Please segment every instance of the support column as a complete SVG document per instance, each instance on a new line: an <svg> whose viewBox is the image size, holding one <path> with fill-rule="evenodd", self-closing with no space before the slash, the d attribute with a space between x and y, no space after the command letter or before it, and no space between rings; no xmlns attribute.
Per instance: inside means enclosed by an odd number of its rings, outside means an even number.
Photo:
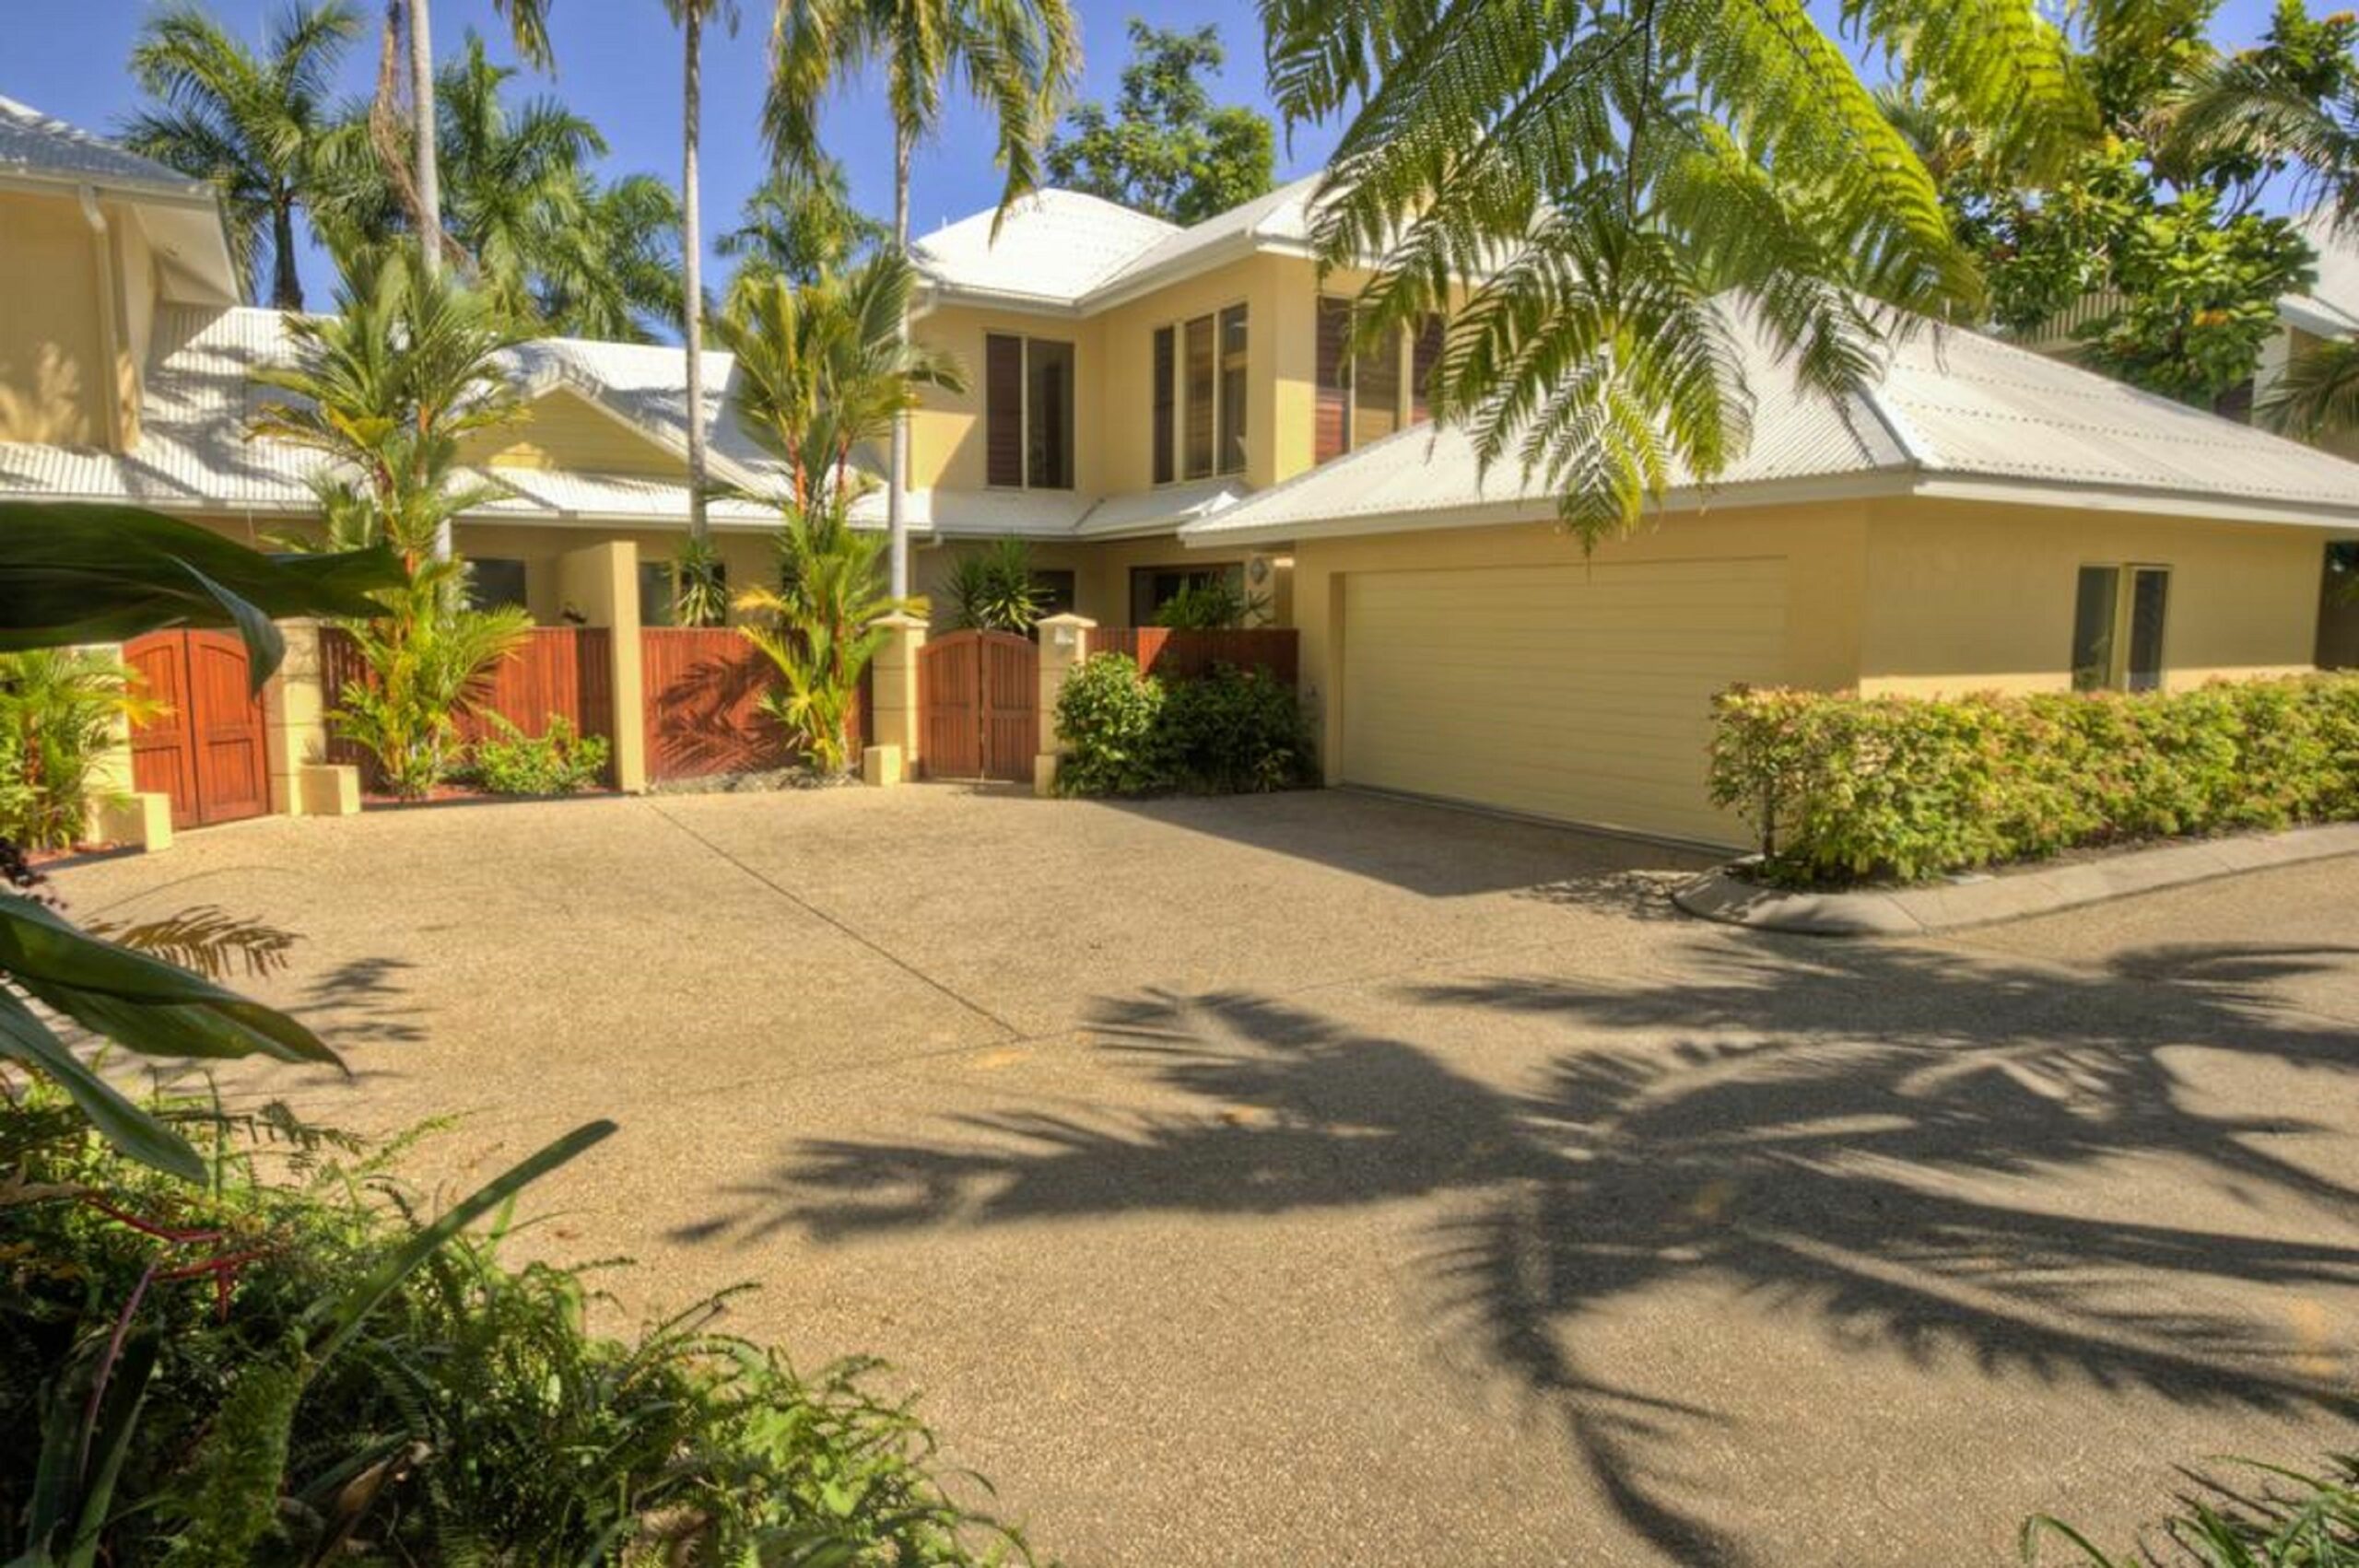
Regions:
<svg viewBox="0 0 2359 1568"><path fill-rule="evenodd" d="M568 552L557 561L559 600L562 607L580 615L583 626L610 631L610 674L614 710L610 751L616 788L628 793L644 792L648 786L646 699L639 589L639 552L636 541L605 541Z"/></svg>
<svg viewBox="0 0 2359 1568"><path fill-rule="evenodd" d="M1045 797L1054 794L1061 748L1055 724L1057 705L1067 673L1089 655L1089 634L1097 622L1068 612L1039 621L1038 750L1034 768L1035 795Z"/></svg>
<svg viewBox="0 0 2359 1568"><path fill-rule="evenodd" d="M919 663L930 627L925 618L898 612L872 623L888 633L873 663L873 694L874 708L871 731L875 742L863 752L862 766L864 782L886 787L918 776L922 761L922 718L920 699Z"/></svg>
<svg viewBox="0 0 2359 1568"><path fill-rule="evenodd" d="M279 670L264 686L265 748L273 811L292 816L356 814L361 807L358 768L329 763L321 623L308 620L280 623L286 651Z"/></svg>
<svg viewBox="0 0 2359 1568"><path fill-rule="evenodd" d="M129 722L119 714L110 720L108 741L94 770L89 792L86 797L83 836L91 839L130 845L151 850L169 849L172 841L170 798L162 792L141 792L135 789ZM76 651L123 662L122 644L88 645Z"/></svg>

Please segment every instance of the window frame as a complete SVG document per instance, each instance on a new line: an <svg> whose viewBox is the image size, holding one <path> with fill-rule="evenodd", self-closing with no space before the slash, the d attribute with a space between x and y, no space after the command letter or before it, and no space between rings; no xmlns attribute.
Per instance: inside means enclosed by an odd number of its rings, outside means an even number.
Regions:
<svg viewBox="0 0 2359 1568"><path fill-rule="evenodd" d="M1236 355L1244 371L1243 403L1250 415L1252 400L1250 387L1254 327L1250 298L1237 295L1187 314L1151 323L1148 329L1149 429L1151 489L1241 476L1250 469L1251 444L1250 428L1241 429L1235 466L1226 466L1221 437L1226 415L1224 388L1230 357L1221 337L1226 319L1233 312L1244 313L1245 347ZM1212 398L1207 415L1210 468L1203 473L1190 473L1187 454L1192 426L1187 404L1187 330L1196 322L1209 322L1212 344L1211 365ZM1156 368L1159 343L1168 332L1172 346L1168 381L1159 387ZM1168 432L1161 427L1162 396L1169 399L1170 423Z"/></svg>
<svg viewBox="0 0 2359 1568"><path fill-rule="evenodd" d="M2068 654L2067 676L2074 692L2140 692L2165 690L2169 677L2172 617L2170 611L2175 568L2168 563L2154 561L2098 561L2079 562L2073 576L2074 606L2071 652ZM2105 671L2097 681L2084 685L2077 658L2082 631L2079 599L2083 579L2092 572L2111 574L2112 592ZM2139 592L2142 579L2161 579L2160 610L2151 673L2134 668Z"/></svg>
<svg viewBox="0 0 2359 1568"><path fill-rule="evenodd" d="M1322 389L1314 382L1312 441L1314 466L1345 456L1367 445L1431 421L1432 415L1416 371L1418 346L1428 332L1434 333L1435 363L1446 345L1447 318L1441 311L1426 311L1415 331L1398 326L1391 330L1391 357L1394 361L1393 429L1365 442L1353 439L1360 407L1357 366L1363 355L1349 352L1351 324L1357 309L1352 297L1321 292L1315 297L1314 332L1329 306L1338 307L1344 316L1346 335L1341 366L1343 379L1342 444L1338 451L1321 459L1317 452L1318 392Z"/></svg>
<svg viewBox="0 0 2359 1568"><path fill-rule="evenodd" d="M981 419L984 445L984 487L991 490L1073 492L1078 489L1078 416L1081 368L1080 344L1074 340L987 329L984 333L984 375ZM1032 473L1032 347L1036 343L1063 349L1070 369L1064 464L1067 481L1060 485L1034 483ZM991 477L990 427L992 420L989 362L993 340L1011 341L1018 345L1017 380L1017 450L1020 478L1015 485Z"/></svg>

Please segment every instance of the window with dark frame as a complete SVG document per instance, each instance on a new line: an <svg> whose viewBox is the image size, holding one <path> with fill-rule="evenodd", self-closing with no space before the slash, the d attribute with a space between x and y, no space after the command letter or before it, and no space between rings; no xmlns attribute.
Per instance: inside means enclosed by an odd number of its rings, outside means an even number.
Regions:
<svg viewBox="0 0 2359 1568"><path fill-rule="evenodd" d="M1184 409L1185 427L1183 475L1189 480L1211 476L1215 442L1215 419L1216 391L1216 361L1215 324L1213 316L1207 315L1189 321L1184 327Z"/></svg>
<svg viewBox="0 0 2359 1568"><path fill-rule="evenodd" d="M1176 476L1177 382L1177 329L1169 325L1155 330L1152 360L1152 410L1154 451L1152 482L1158 485L1170 483Z"/></svg>
<svg viewBox="0 0 2359 1568"><path fill-rule="evenodd" d="M527 568L523 560L492 557L467 557L467 598L469 608L479 611L527 606Z"/></svg>
<svg viewBox="0 0 2359 1568"><path fill-rule="evenodd" d="M1313 443L1314 462L1324 462L1430 417L1429 386L1442 353L1444 327L1439 315L1426 315L1414 335L1393 330L1376 346L1354 357L1351 353L1353 304L1346 298L1322 295L1318 298Z"/></svg>
<svg viewBox="0 0 2359 1568"><path fill-rule="evenodd" d="M1222 310L1219 320L1218 438L1215 466L1222 474L1240 474L1247 468L1246 415L1248 399L1247 376L1249 332L1247 306L1240 304Z"/></svg>
<svg viewBox="0 0 2359 1568"><path fill-rule="evenodd" d="M1066 342L990 333L985 343L985 415L986 483L993 487L1069 489L1074 485L1074 346Z"/></svg>
<svg viewBox="0 0 2359 1568"><path fill-rule="evenodd" d="M1250 336L1248 307L1241 303L1154 330L1152 337L1152 474L1155 485L1242 473L1247 466L1247 373Z"/></svg>

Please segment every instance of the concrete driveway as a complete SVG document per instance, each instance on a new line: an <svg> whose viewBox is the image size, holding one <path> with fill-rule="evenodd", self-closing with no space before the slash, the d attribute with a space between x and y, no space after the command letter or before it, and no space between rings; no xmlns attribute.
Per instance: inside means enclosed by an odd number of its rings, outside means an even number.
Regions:
<svg viewBox="0 0 2359 1568"><path fill-rule="evenodd" d="M544 1251L640 1258L624 1297L647 1311L745 1279L762 1284L734 1323L811 1363L874 1351L919 1388L954 1460L986 1473L1042 1547L1075 1565L2003 1562L2026 1513L2058 1511L2118 1546L2168 1498L2175 1464L2231 1453L2299 1464L2353 1444L2359 1212L2359 864L2328 861L1919 946L1767 940L1673 919L1661 890L1694 862L1668 850L1341 793L1113 808L934 788L444 810L215 829L160 857L76 868L58 881L84 916L220 905L305 933L293 971L258 989L311 1014L358 1071L349 1084L278 1068L236 1075L346 1127L473 1113L418 1156L422 1176L461 1181L593 1115L625 1130L538 1191Z"/></svg>

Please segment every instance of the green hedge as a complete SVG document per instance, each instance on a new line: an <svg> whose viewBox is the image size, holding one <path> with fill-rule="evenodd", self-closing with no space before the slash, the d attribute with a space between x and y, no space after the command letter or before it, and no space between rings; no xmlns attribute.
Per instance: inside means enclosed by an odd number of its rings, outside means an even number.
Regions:
<svg viewBox="0 0 2359 1568"><path fill-rule="evenodd" d="M2164 837L2269 829L2359 815L2359 674L2214 684L2181 693L2048 695L1927 699L1736 688L1716 698L1709 785L1716 803L1735 808L1757 831L1768 877L1785 883L1827 883L1882 878L1912 881L2001 862L2044 858L2072 848Z"/></svg>
<svg viewBox="0 0 2359 1568"><path fill-rule="evenodd" d="M1303 786L1315 778L1309 730L1294 691L1265 670L1220 665L1200 677L1168 682L1141 671L1129 655L1093 655L1069 673L1060 692L1056 713L1056 731L1067 749L1057 773L1061 791L1077 795L1139 795L1177 790L1197 793L1260 792Z"/></svg>

